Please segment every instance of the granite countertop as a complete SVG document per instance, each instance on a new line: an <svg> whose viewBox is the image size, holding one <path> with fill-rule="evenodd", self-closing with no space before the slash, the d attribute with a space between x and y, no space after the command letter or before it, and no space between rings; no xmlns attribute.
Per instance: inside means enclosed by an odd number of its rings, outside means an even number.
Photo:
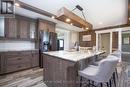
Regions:
<svg viewBox="0 0 130 87"><path fill-rule="evenodd" d="M86 52L74 51L52 51L48 52L43 52L43 54L51 55L52 56L60 58L67 60L74 61L72 62L77 62L77 61L87 58L95 56L93 55L98 55L102 53L104 53L104 51L100 51L96 52L95 53L90 51Z"/></svg>

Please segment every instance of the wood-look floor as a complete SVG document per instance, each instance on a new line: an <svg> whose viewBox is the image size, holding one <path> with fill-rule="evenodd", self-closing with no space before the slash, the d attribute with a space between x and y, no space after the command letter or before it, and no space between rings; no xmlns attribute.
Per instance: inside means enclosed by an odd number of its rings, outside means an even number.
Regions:
<svg viewBox="0 0 130 87"><path fill-rule="evenodd" d="M27 70L14 73L2 76L0 76L0 87L47 87L43 82L43 69L35 68L33 69L31 69Z"/></svg>
<svg viewBox="0 0 130 87"><path fill-rule="evenodd" d="M33 69L31 69L27 70L14 73L6 75L0 76L0 87L48 87L44 84L43 79L43 69L35 68ZM122 63L117 66L118 72L118 74L117 87L130 87L130 63L122 62L124 63ZM105 84L104 87L106 87ZM114 86L115 85L111 86L114 87Z"/></svg>

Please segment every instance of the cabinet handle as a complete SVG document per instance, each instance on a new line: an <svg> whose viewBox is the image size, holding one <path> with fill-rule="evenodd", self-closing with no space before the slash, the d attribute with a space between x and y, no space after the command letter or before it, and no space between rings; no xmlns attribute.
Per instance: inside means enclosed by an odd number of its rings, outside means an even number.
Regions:
<svg viewBox="0 0 130 87"><path fill-rule="evenodd" d="M18 68L21 68L21 66L18 66Z"/></svg>
<svg viewBox="0 0 130 87"><path fill-rule="evenodd" d="M21 60L21 58L18 58L18 60Z"/></svg>

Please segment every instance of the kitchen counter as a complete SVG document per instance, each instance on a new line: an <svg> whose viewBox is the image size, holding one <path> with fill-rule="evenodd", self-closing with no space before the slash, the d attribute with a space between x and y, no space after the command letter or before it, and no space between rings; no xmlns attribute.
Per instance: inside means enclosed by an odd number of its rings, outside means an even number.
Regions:
<svg viewBox="0 0 130 87"><path fill-rule="evenodd" d="M67 60L71 61L76 62L83 59L92 57L96 55L98 55L104 53L104 51L93 52L91 51L86 52L74 51L53 51L49 52L43 52L43 54L45 54L56 57Z"/></svg>
<svg viewBox="0 0 130 87"><path fill-rule="evenodd" d="M97 56L98 55L103 54L101 53L105 53L103 51L99 51L94 53L94 52L89 51L85 52L75 51L53 51L49 52L44 52L43 55L43 78L44 76L43 80L48 87L80 87L80 83L78 83L80 79L79 80L78 71L82 69L82 67L87 67L85 66L92 62L93 62L93 61Z"/></svg>

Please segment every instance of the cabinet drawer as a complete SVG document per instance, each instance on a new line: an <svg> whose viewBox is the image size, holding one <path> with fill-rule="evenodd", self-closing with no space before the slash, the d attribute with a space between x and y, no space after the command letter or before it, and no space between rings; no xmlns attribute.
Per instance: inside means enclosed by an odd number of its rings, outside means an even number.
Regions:
<svg viewBox="0 0 130 87"><path fill-rule="evenodd" d="M31 64L29 63L25 63L21 64L11 65L7 65L6 72L7 73L16 71L26 69L31 67Z"/></svg>
<svg viewBox="0 0 130 87"><path fill-rule="evenodd" d="M30 63L31 61L31 55L29 55L27 56L22 57L22 56L17 57L7 58L7 65L11 65L23 63Z"/></svg>
<svg viewBox="0 0 130 87"><path fill-rule="evenodd" d="M24 57L17 57L11 58L7 58L7 65L17 64L24 63L30 63L31 62L30 57L31 56L26 56Z"/></svg>
<svg viewBox="0 0 130 87"><path fill-rule="evenodd" d="M19 51L15 52L17 51L11 51L13 52L8 52L4 53L6 57L11 57L23 55L27 55L31 54L31 51Z"/></svg>

